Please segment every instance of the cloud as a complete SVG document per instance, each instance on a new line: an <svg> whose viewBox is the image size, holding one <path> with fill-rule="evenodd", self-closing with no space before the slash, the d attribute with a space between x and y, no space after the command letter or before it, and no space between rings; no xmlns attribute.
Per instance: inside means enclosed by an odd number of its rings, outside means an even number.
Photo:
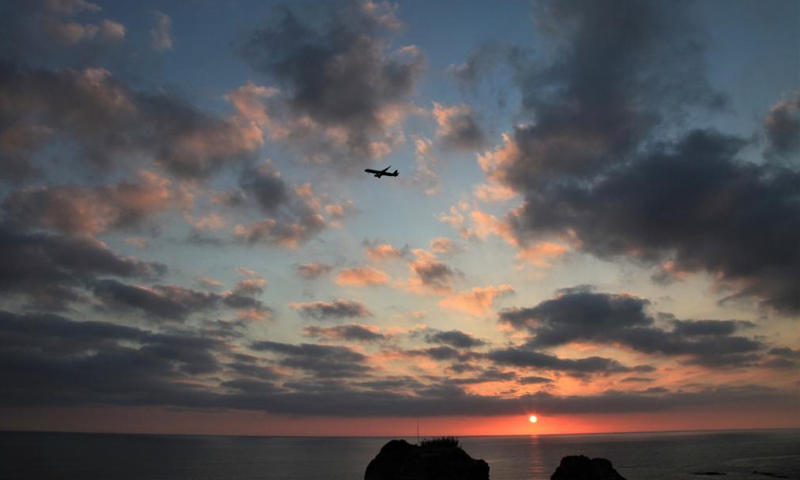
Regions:
<svg viewBox="0 0 800 480"><path fill-rule="evenodd" d="M337 275L336 280L336 284L342 286L361 286L382 285L388 283L390 279L389 274L371 267L358 267L360 268L342 269Z"/></svg>
<svg viewBox="0 0 800 480"><path fill-rule="evenodd" d="M517 415L521 405L535 405L542 415L647 412L691 409L749 408L753 405L790 413L796 404L796 392L748 385L666 391L638 392L602 391L594 394L559 395L543 392L513 396L477 395L467 393L457 385L463 379L370 376L369 357L342 346L256 342L251 345L253 352L275 356L275 360L235 352L222 340L188 332L161 334L105 322L77 321L54 315L18 315L4 312L0 314L0 374L4 387L0 392L0 405L6 407L111 405L233 409L319 416L374 417L389 411L398 416L496 416ZM489 368L477 376L510 382L511 373ZM290 382L279 371L298 369L311 374L311 382L296 375Z"/></svg>
<svg viewBox="0 0 800 480"><path fill-rule="evenodd" d="M426 195L433 195L438 193L441 182L439 177L435 169L438 159L433 151L433 143L430 139L419 137L414 140L415 151L416 169L412 175L410 183L421 187Z"/></svg>
<svg viewBox="0 0 800 480"><path fill-rule="evenodd" d="M43 227L69 234L96 235L105 233L112 229L132 229L170 209L182 209L190 207L193 202L193 196L169 180L149 171L139 171L137 181L122 181L118 184L95 187L47 186L26 188L13 192L3 200L2 206L8 218L17 224L30 227Z"/></svg>
<svg viewBox="0 0 800 480"><path fill-rule="evenodd" d="M240 224L235 227L234 234L236 238L247 243L267 243L295 249L326 229L327 225L321 213L322 207L320 199L316 197L310 184L293 187L283 180L279 172L269 163L264 163L247 171L242 177L240 183L240 190L234 190L216 197L218 201L234 207L244 205L252 201L268 218L248 224Z"/></svg>
<svg viewBox="0 0 800 480"><path fill-rule="evenodd" d="M525 376L527 377L522 377L518 379L519 383L523 385L540 384L548 384L553 382L553 380L549 378L536 376Z"/></svg>
<svg viewBox="0 0 800 480"><path fill-rule="evenodd" d="M204 312L208 313L222 306L242 311L245 319L262 320L268 317L272 311L247 293L243 293L241 289L221 294L194 290L174 285L158 285L151 287L124 284L115 280L98 280L92 288L95 296L108 311L127 310L140 312L149 317L172 321L184 321L191 314Z"/></svg>
<svg viewBox="0 0 800 480"><path fill-rule="evenodd" d="M362 244L364 249L364 253L369 260L376 262L380 262L388 260L404 258L408 253L408 248L407 246L400 249L389 244L382 244L376 241L372 241L364 240Z"/></svg>
<svg viewBox="0 0 800 480"><path fill-rule="evenodd" d="M796 92L790 98L782 100L771 107L765 119L765 125L769 146L764 155L768 158L796 156L800 150L800 93Z"/></svg>
<svg viewBox="0 0 800 480"><path fill-rule="evenodd" d="M266 280L259 278L249 278L237 282L234 287L232 293L236 295L245 296L256 296L260 295L264 292L266 285Z"/></svg>
<svg viewBox="0 0 800 480"><path fill-rule="evenodd" d="M438 126L436 136L445 148L471 152L481 149L485 143L485 136L476 119L470 107L466 105L444 106L435 102L432 112Z"/></svg>
<svg viewBox="0 0 800 480"><path fill-rule="evenodd" d="M329 273L333 268L332 266L317 262L313 262L311 263L298 265L296 269L298 275L305 279L313 280Z"/></svg>
<svg viewBox="0 0 800 480"><path fill-rule="evenodd" d="M120 23L106 18L98 18L102 11L101 7L93 3L79 0L33 0L23 3L3 5L0 9L0 29L4 33L0 38L0 57L12 62L33 60L35 62L61 57L73 57L77 60L86 55L96 56L107 50L111 50L125 39L126 27Z"/></svg>
<svg viewBox="0 0 800 480"><path fill-rule="evenodd" d="M492 350L486 355L489 359L499 365L512 366L524 368L532 368L569 373L579 377L595 374L601 374L605 375L635 371L635 369L625 366L613 359L594 356L580 359L567 359L521 347L509 347L504 349Z"/></svg>
<svg viewBox="0 0 800 480"><path fill-rule="evenodd" d="M497 287L491 285L486 287L475 287L470 291L456 293L441 300L439 304L441 307L471 314L472 315L479 316L484 314L491 309L496 299L514 293L514 289L509 285L501 285Z"/></svg>
<svg viewBox="0 0 800 480"><path fill-rule="evenodd" d="M155 26L150 31L152 48L160 52L167 50L171 50L173 47L173 43L171 33L171 29L172 21L170 16L160 11L155 11Z"/></svg>
<svg viewBox="0 0 800 480"><path fill-rule="evenodd" d="M347 347L311 344L301 344L297 345L267 341L259 341L251 343L250 348L257 351L274 353L282 357L278 364L286 367L297 368L308 372L319 378L355 378L363 376L372 369L367 364L367 357Z"/></svg>
<svg viewBox="0 0 800 480"><path fill-rule="evenodd" d="M199 292L175 286L159 286L152 288L126 284L113 280L100 280L94 287L94 295L109 309L139 310L149 316L153 316L162 319L179 321L184 319L191 313L214 308L220 299L219 295L208 292Z"/></svg>
<svg viewBox="0 0 800 480"><path fill-rule="evenodd" d="M304 316L320 320L351 318L362 318L373 315L364 304L354 300L348 300L338 299L330 302L319 301L311 302L290 303L288 307L297 310Z"/></svg>
<svg viewBox="0 0 800 480"><path fill-rule="evenodd" d="M457 330L444 331L432 329L428 329L424 331L424 337L426 342L447 345L457 348L471 348L486 345L487 342L461 331Z"/></svg>
<svg viewBox="0 0 800 480"><path fill-rule="evenodd" d="M164 275L167 271L166 265L155 262L148 262L118 256L100 241L84 238L73 238L36 232L25 232L0 222L0 247L4 253L0 259L0 291L10 294L19 294L31 300L39 309L64 309L68 303L81 300L80 291L76 289L89 287L98 276L114 276L121 278L133 278L146 279Z"/></svg>
<svg viewBox="0 0 800 480"><path fill-rule="evenodd" d="M675 272L709 271L719 283L733 291L731 298L755 298L776 311L790 315L800 312L800 281L794 273L800 266L800 255L794 245L800 242L800 222L788 220L800 218L800 204L794 184L800 181L800 173L766 165L760 166L735 161L733 156L742 143L737 139L699 130L680 141L614 170L591 185L571 182L553 184L543 191L533 188L526 195L524 204L508 218L521 245L548 235L573 235L581 249L602 258L630 256L649 263L673 262Z"/></svg>
<svg viewBox="0 0 800 480"><path fill-rule="evenodd" d="M477 356L476 354L468 350L461 350L445 345L438 345L440 346L417 349L398 350L395 353L408 357L426 357L435 361L450 361L465 362Z"/></svg>
<svg viewBox="0 0 800 480"><path fill-rule="evenodd" d="M464 250L456 244L451 240L447 238L443 237L438 237L431 240L430 245L431 250L436 253L445 255L450 254Z"/></svg>
<svg viewBox="0 0 800 480"><path fill-rule="evenodd" d="M330 327L323 327L312 325L305 326L302 333L306 336L331 340L354 341L368 343L380 341L386 339L386 335L380 333L377 327L355 324L349 324Z"/></svg>
<svg viewBox="0 0 800 480"><path fill-rule="evenodd" d="M682 357L686 363L714 367L739 367L749 365L755 362L764 346L760 341L746 337L733 335L741 330L753 327L751 322L728 320L677 320L668 315L666 320L658 323L672 325L671 329L662 328L647 312L650 301L629 295L598 293L583 288L563 290L556 298L543 301L534 307L504 310L499 317L500 322L508 324L517 329L530 332L533 336L527 344L533 348L548 348L580 342L588 342L612 345L620 345L642 353Z"/></svg>
<svg viewBox="0 0 800 480"><path fill-rule="evenodd" d="M461 272L451 267L444 262L436 259L434 255L427 251L422 249L415 249L411 251L415 255L415 259L409 262L409 268L412 274L409 284L411 291L419 293L425 293L444 294L452 292L454 281L462 275Z"/></svg>
<svg viewBox="0 0 800 480"><path fill-rule="evenodd" d="M346 163L363 162L386 155L394 148L399 132L391 132L413 108L408 100L422 71L423 57L414 46L407 46L389 52L386 35L400 27L393 8L384 3L358 2L342 2L333 4L317 3L301 8L287 3L275 8L267 23L253 32L238 48L239 53L256 71L265 74L281 87L281 93L265 99L264 116L273 127L273 138L287 140L313 161L330 160Z"/></svg>
<svg viewBox="0 0 800 480"><path fill-rule="evenodd" d="M226 345L217 339L200 337L189 334L160 334L103 322L84 321L78 322L55 315L18 315L2 312L0 316L0 373L5 385L0 400L6 406L29 406L52 405L65 406L106 404L127 405L199 405L204 403L204 392L186 380L223 370L215 355L227 350Z"/></svg>
<svg viewBox="0 0 800 480"><path fill-rule="evenodd" d="M524 202L500 222L521 250L535 243L568 239L573 247L607 260L630 256L645 264L660 265L672 261L677 272L707 272L732 291L732 298L753 298L777 312L793 315L800 311L800 284L793 273L800 265L795 245L800 241L800 223L787 220L800 218L796 189L797 172L777 165L759 165L736 158L746 140L701 129L663 138L662 133L679 127L687 109L719 109L725 102L706 80L702 46L683 8L665 8L656 2L630 2L621 16L611 12L599 3L567 1L537 3L540 36L552 55L550 64L533 63L524 55L507 57L520 89L523 118L500 147L478 159L491 182L519 192ZM779 144L783 127L791 123L788 103L776 107L771 118Z"/></svg>
<svg viewBox="0 0 800 480"><path fill-rule="evenodd" d="M50 70L4 63L0 68L0 86L6 94L0 112L5 119L0 125L0 139L21 136L32 140L12 145L11 151L19 171L21 161L33 172L37 155L57 141L69 141L76 153L66 158L80 166L106 167L110 165L127 165L133 160L155 163L179 178L204 179L227 165L250 161L263 142L261 131L252 124L234 116L219 118L196 109L181 98L162 93L152 94L134 90L115 79L108 70L98 68ZM0 142L0 148L8 146L9 142Z"/></svg>

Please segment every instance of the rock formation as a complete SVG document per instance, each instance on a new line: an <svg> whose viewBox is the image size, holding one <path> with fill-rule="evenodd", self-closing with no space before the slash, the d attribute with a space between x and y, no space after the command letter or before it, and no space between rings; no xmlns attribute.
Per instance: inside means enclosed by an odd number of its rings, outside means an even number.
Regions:
<svg viewBox="0 0 800 480"><path fill-rule="evenodd" d="M413 445L403 440L393 440L387 443L367 467L364 480L488 480L490 467L485 461L472 459L465 451L458 446L458 441L453 438L441 441L432 441L424 442L420 445Z"/></svg>
<svg viewBox="0 0 800 480"><path fill-rule="evenodd" d="M567 456L562 458L559 466L551 477L551 480L625 480L613 467L609 460L601 458L590 459L585 456L582 455L578 456Z"/></svg>

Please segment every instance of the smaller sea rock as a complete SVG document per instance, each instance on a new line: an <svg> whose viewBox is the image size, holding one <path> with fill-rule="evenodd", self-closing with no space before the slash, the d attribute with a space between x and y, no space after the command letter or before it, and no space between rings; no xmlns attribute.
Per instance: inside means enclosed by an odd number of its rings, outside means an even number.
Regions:
<svg viewBox="0 0 800 480"><path fill-rule="evenodd" d="M559 466L551 477L551 480L626 480L613 467L609 460L602 458L598 458L590 459L585 456L581 455L579 456L567 456L562 458Z"/></svg>

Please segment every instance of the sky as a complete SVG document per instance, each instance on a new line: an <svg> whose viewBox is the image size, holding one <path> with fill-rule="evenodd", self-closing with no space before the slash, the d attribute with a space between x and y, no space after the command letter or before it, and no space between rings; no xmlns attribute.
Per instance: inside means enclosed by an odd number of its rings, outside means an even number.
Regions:
<svg viewBox="0 0 800 480"><path fill-rule="evenodd" d="M794 1L440 1L371 2L0 0L0 430L264 435L405 436L424 435L488 435L800 427L800 4ZM389 167L400 176L375 178L363 170Z"/></svg>

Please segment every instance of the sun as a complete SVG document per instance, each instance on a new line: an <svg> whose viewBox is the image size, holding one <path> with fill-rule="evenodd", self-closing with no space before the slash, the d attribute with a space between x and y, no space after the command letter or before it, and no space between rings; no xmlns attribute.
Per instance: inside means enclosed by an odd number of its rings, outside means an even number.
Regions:
<svg viewBox="0 0 800 480"><path fill-rule="evenodd" d="M532 414L529 418L530 423L536 423L538 420L537 416L533 415Z"/></svg>

